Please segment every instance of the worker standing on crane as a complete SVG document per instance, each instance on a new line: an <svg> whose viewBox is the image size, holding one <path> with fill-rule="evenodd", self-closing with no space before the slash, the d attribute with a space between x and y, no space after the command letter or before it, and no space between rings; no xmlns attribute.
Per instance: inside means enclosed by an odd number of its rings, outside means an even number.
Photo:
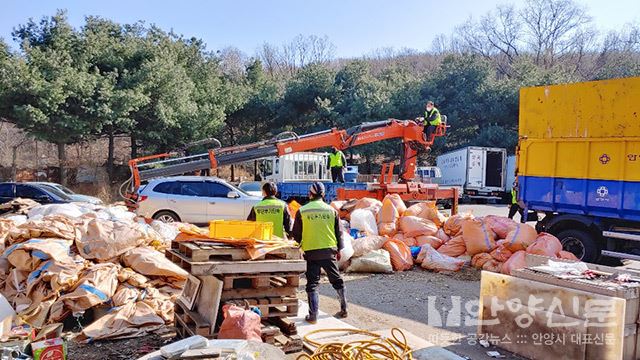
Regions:
<svg viewBox="0 0 640 360"><path fill-rule="evenodd" d="M433 133L438 125L442 122L440 113L438 109L434 105L433 101L427 101L425 108L425 114L423 123L424 127L425 140L430 142L432 137Z"/></svg>
<svg viewBox="0 0 640 360"><path fill-rule="evenodd" d="M332 181L334 182L345 183L344 176L344 171L347 165L346 160L344 153L335 147L333 147L333 151L329 155L327 168L331 170Z"/></svg>
<svg viewBox="0 0 640 360"><path fill-rule="evenodd" d="M266 182L262 187L263 200L256 204L252 209L247 219L250 221L273 222L273 235L277 236L285 239L287 234L291 233L291 218L287 204L283 201L276 198L277 190L276 184L272 182Z"/></svg>
<svg viewBox="0 0 640 360"><path fill-rule="evenodd" d="M309 314L304 319L311 324L316 323L319 306L319 295L317 289L320 279L321 269L324 269L333 287L337 292L340 303L340 311L334 315L339 318L346 318L348 314L344 288L344 282L339 272L337 261L340 257L339 252L343 248L342 234L338 212L322 200L326 190L321 182L314 182L311 186L309 192L310 202L300 208L295 218L292 234L295 240L300 243L307 263L306 277L307 281L306 289L309 303Z"/></svg>

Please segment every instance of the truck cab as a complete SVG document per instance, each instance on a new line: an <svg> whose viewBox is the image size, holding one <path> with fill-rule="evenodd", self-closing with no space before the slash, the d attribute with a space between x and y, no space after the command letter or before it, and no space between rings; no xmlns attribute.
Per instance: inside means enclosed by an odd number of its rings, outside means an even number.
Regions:
<svg viewBox="0 0 640 360"><path fill-rule="evenodd" d="M278 157L276 156L263 159L259 161L259 167L263 180L278 183L290 181L331 181L330 174L327 169L328 153L301 152L299 153L285 155Z"/></svg>

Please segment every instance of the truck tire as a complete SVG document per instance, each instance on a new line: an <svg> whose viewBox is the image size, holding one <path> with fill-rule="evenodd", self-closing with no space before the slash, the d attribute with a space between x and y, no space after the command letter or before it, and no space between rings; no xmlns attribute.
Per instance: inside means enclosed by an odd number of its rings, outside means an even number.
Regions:
<svg viewBox="0 0 640 360"><path fill-rule="evenodd" d="M584 262L595 263L600 256L600 248L597 242L594 238L593 235L585 231L577 230L566 230L559 233L557 236L563 246L563 250L571 252Z"/></svg>
<svg viewBox="0 0 640 360"><path fill-rule="evenodd" d="M171 211L160 211L155 214L154 214L153 218L154 220L158 220L162 222L167 223L180 222L180 217L179 219L178 215Z"/></svg>

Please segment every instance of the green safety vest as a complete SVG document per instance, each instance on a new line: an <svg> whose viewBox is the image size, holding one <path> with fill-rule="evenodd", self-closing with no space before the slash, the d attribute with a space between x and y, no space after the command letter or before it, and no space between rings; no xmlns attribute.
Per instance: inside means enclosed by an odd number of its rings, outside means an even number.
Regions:
<svg viewBox="0 0 640 360"><path fill-rule="evenodd" d="M256 221L273 223L273 235L283 238L284 236L284 228L283 223L285 207L287 206L285 202L281 200L273 198L268 198L262 200L253 207L256 215Z"/></svg>
<svg viewBox="0 0 640 360"><path fill-rule="evenodd" d="M441 124L441 117L439 111L439 110L434 107L429 113L429 111L425 111L425 124L436 126ZM435 120L429 122L429 121L426 120L435 112L436 113L436 117Z"/></svg>
<svg viewBox="0 0 640 360"><path fill-rule="evenodd" d="M329 156L330 162L330 166L331 168L336 167L343 167L343 154L341 151L337 151L334 155L334 153L330 153Z"/></svg>
<svg viewBox="0 0 640 360"><path fill-rule="evenodd" d="M517 202L517 196L515 188L512 188L511 193L512 198L512 202L510 203L514 204L517 204L518 200Z"/></svg>
<svg viewBox="0 0 640 360"><path fill-rule="evenodd" d="M299 209L302 221L302 236L301 247L303 251L333 248L337 247L337 240L335 232L336 211L320 199L317 200L313 200Z"/></svg>

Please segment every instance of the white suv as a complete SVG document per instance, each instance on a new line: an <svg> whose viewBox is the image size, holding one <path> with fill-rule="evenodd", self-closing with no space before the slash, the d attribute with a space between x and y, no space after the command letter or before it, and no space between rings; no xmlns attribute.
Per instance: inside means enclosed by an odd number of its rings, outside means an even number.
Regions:
<svg viewBox="0 0 640 360"><path fill-rule="evenodd" d="M152 180L139 191L138 215L155 219L165 222L181 221L196 224L205 224L212 220L242 220L246 219L253 206L260 201L260 197L251 196L239 189L218 178L197 176L180 176L163 178Z"/></svg>

